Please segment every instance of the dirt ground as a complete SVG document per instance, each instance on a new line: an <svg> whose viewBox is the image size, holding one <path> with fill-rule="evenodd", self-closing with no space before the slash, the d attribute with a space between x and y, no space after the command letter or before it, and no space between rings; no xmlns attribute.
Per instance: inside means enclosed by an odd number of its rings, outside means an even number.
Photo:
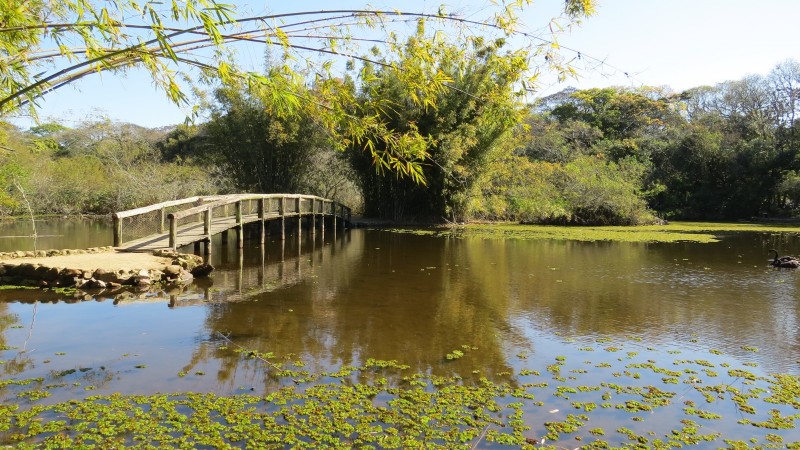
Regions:
<svg viewBox="0 0 800 450"><path fill-rule="evenodd" d="M158 257L148 253L118 252L102 252L104 253L80 254L59 256L0 259L0 263L15 264L21 264L26 263L39 264L49 267L70 268L84 270L94 270L100 268L110 271L144 269L162 269L172 261L168 258Z"/></svg>

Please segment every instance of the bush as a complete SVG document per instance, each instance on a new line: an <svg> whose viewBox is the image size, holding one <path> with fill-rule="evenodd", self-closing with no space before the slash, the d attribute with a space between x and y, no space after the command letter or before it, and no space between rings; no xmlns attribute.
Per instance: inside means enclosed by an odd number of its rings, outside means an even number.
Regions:
<svg viewBox="0 0 800 450"><path fill-rule="evenodd" d="M496 220L512 220L530 223L543 223L569 225L637 225L657 222L657 217L647 208L645 200L640 195L639 188L644 169L642 165L632 160L626 160L619 163L610 162L596 156L580 156L564 165L541 161L532 161L519 157L509 161L506 170L498 175L494 182L484 193L483 198L473 204L472 213L477 218Z"/></svg>

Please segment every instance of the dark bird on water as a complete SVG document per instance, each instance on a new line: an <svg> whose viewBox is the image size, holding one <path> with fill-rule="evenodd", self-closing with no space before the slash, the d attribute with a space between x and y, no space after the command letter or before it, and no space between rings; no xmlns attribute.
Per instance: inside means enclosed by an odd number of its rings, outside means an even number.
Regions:
<svg viewBox="0 0 800 450"><path fill-rule="evenodd" d="M772 249L769 253L774 253L774 258L770 264L774 267L785 268L800 268L800 259L794 256L780 256L776 250Z"/></svg>

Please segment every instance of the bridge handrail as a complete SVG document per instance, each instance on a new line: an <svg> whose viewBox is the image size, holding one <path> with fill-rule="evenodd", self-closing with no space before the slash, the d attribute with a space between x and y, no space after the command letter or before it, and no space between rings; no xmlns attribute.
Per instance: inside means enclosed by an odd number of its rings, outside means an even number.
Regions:
<svg viewBox="0 0 800 450"><path fill-rule="evenodd" d="M280 216L289 215L318 214L338 216L349 223L351 219L351 209L333 200L313 195L299 194L236 194L205 196L196 196L178 200L167 201L156 204L112 214L114 225L114 246L122 246L122 219L138 216L160 211L161 223L160 232L164 232L165 219L169 219L169 231L171 246L174 245L177 221L185 217L198 214L203 214L203 221L209 226L211 211L217 207L252 200L280 199L287 200L307 200L312 201L311 211L304 213L299 210L287 214L284 209L285 205L281 207ZM166 208L184 205L195 202L196 206L166 214ZM317 201L334 205L333 211L317 211ZM266 213L262 204L259 208L261 219ZM237 221L242 221L240 216Z"/></svg>
<svg viewBox="0 0 800 450"><path fill-rule="evenodd" d="M255 198L237 198L231 199L222 199L214 201L172 213L167 214L167 218L171 220L178 220L191 215L201 213L216 207L234 203L238 201L254 199Z"/></svg>
<svg viewBox="0 0 800 450"><path fill-rule="evenodd" d="M289 199L316 200L336 204L340 204L333 200L323 198L318 196L301 194L238 194L231 196L227 196L221 199L176 212L167 214L167 218L178 220L188 216L204 212L204 211L229 204L233 204L240 201L267 199ZM350 209L345 206L348 211Z"/></svg>
<svg viewBox="0 0 800 450"><path fill-rule="evenodd" d="M165 208L174 206L178 206L189 203L218 201L219 199L228 198L233 198L245 195L253 195L251 194L229 194L227 195L194 196L182 199L166 201L155 204L129 210L119 212L115 212L111 215L118 219L126 218L149 213Z"/></svg>
<svg viewBox="0 0 800 450"><path fill-rule="evenodd" d="M169 207L182 205L188 203L193 203L201 200L206 197L195 196L189 198L167 201L147 206L124 211L112 213L114 218L121 219L148 213Z"/></svg>

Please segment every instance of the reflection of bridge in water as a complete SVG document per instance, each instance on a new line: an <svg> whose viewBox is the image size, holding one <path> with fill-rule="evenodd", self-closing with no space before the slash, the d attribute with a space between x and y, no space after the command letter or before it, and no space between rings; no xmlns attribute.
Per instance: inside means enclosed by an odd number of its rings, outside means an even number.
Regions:
<svg viewBox="0 0 800 450"><path fill-rule="evenodd" d="M309 218L314 228L318 223L324 235L326 217L330 219L335 233L339 221L342 227L350 223L351 209L332 200L309 195L295 194L233 194L220 196L194 197L160 203L113 214L114 229L113 234L114 246L123 251L151 251L170 248L174 250L178 247L193 244L198 248L201 242L205 242L207 251L212 236L235 228L239 248L243 245L243 227L249 223L260 223L261 243L264 244L268 221L280 221L281 237L285 240L287 219L296 219L299 234L303 218Z"/></svg>
<svg viewBox="0 0 800 450"><path fill-rule="evenodd" d="M196 279L188 291L178 294L170 294L170 307L175 307L246 301L265 293L276 291L290 287L305 281L314 274L314 267L341 256L345 248L351 244L350 232L335 232L327 234L313 230L305 235L296 232L291 240L282 240L251 248L256 254L249 254L245 259L245 250L229 245L225 236L221 237L220 248L216 255L221 261L210 279ZM312 245L310 251L304 243ZM359 250L354 253L350 251L345 253L359 254Z"/></svg>

